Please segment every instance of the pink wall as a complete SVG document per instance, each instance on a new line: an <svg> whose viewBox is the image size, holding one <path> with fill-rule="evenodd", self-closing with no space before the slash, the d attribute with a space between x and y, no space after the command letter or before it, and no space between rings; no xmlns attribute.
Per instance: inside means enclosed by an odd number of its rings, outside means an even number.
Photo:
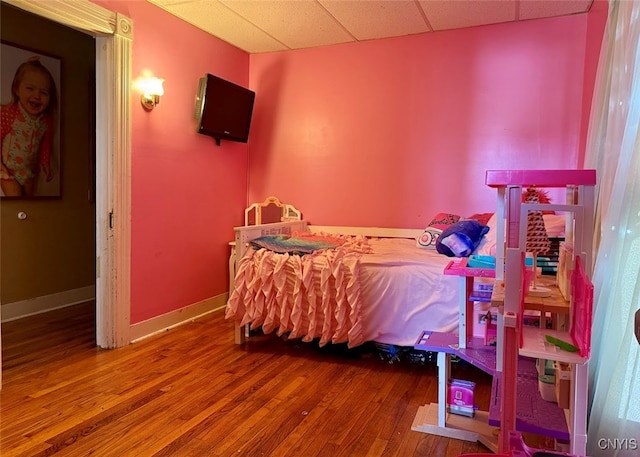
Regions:
<svg viewBox="0 0 640 457"><path fill-rule="evenodd" d="M221 147L216 146L213 139L196 133L193 118L195 96L199 77L209 72L247 87L249 76L249 54L225 43L148 3L140 1L93 1L97 4L128 16L134 20L133 79L146 69L165 79L165 94L153 112L144 111L135 92L132 102L132 199L131 322L136 323L226 292L228 288L228 241L233 239L233 227L242 224L247 191L247 144L223 142Z"/></svg>
<svg viewBox="0 0 640 457"><path fill-rule="evenodd" d="M585 72L583 94L583 113L581 125L581 133L578 163L580 166L584 166L585 150L587 141L593 94L596 81L596 76L602 41L608 15L608 10L609 4L607 0L595 0L588 14L586 45Z"/></svg>
<svg viewBox="0 0 640 457"><path fill-rule="evenodd" d="M251 55L250 85L257 93L249 161L249 200L256 201L272 194L297 206L312 224L424 227L437 212L446 211L463 215L495 209L495 193L483 184L485 169L534 168L575 168L578 162L581 125L587 14L488 26L303 50Z"/></svg>
<svg viewBox="0 0 640 457"><path fill-rule="evenodd" d="M273 194L300 207L307 219L316 224L423 226L437 210L464 213L493 210L494 194L483 185L485 168L570 168L577 162L585 59L586 15L485 27L347 45L251 56L173 17L145 1L92 0L103 7L126 14L134 20L133 78L147 68L165 79L165 94L155 111L144 112L135 93L132 102L132 277L131 316L133 324L227 292L228 241L233 237L232 227L241 224L247 199L247 170L249 166L250 202ZM192 117L198 78L208 71L258 91L249 145L225 142L218 148L212 139L195 133Z"/></svg>

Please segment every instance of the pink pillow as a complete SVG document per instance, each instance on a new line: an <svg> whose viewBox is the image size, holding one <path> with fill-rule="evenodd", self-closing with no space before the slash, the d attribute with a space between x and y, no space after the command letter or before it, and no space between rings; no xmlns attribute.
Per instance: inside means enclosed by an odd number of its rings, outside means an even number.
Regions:
<svg viewBox="0 0 640 457"><path fill-rule="evenodd" d="M467 219L472 219L476 220L482 225L487 225L490 219L493 215L495 213L491 212L486 212L488 213L476 213L468 217L470 218Z"/></svg>
<svg viewBox="0 0 640 457"><path fill-rule="evenodd" d="M460 219L459 215L447 213L438 213L432 220L420 236L416 240L417 247L422 248L435 249L437 239L444 229L454 224Z"/></svg>

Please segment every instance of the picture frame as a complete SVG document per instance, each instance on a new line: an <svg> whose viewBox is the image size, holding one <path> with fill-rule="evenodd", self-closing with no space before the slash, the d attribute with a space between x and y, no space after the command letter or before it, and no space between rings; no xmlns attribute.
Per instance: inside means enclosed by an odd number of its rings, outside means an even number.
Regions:
<svg viewBox="0 0 640 457"><path fill-rule="evenodd" d="M61 198L62 194L60 133L61 83L62 60L57 57L41 53L3 40L0 44L0 93L2 134L1 143L2 168L0 174L0 199L31 198Z"/></svg>

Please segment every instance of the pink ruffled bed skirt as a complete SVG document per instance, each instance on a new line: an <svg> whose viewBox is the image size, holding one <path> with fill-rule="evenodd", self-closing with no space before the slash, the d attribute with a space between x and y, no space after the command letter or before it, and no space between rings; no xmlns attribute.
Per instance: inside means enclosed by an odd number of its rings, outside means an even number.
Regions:
<svg viewBox="0 0 640 457"><path fill-rule="evenodd" d="M365 342L362 319L362 304L359 271L361 254L367 251L366 238L355 242L348 242L336 249L319 251L303 256L275 253L264 249L248 251L238 264L234 287L227 305L225 318L233 319L241 325L249 324L251 328L262 328L265 333L276 331L278 335L288 334L288 337L309 342L317 338L321 346L331 343L348 343L348 347L355 347Z"/></svg>

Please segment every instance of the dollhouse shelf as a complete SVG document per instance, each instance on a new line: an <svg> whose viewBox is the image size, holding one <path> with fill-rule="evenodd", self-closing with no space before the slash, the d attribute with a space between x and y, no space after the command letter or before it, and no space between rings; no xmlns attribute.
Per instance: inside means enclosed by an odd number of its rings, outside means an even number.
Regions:
<svg viewBox="0 0 640 457"><path fill-rule="evenodd" d="M478 337L472 337L468 338L466 348L460 348L458 344L459 339L457 334L425 331L421 335L414 347L416 349L435 352L441 352L457 356L468 363L493 376L496 371L496 360L495 347L484 345L483 339Z"/></svg>
<svg viewBox="0 0 640 457"><path fill-rule="evenodd" d="M565 300L557 286L555 277L541 276L538 279L538 284L543 287L549 289L550 295L546 297L541 297L525 295L524 300L524 309L536 311L543 313L550 313L555 316L554 325L558 322L558 317L567 319L570 313L570 305L569 301ZM492 306L497 307L504 305L504 284L498 281L494 285L491 298Z"/></svg>
<svg viewBox="0 0 640 457"><path fill-rule="evenodd" d="M547 329L525 327L522 329L523 335L523 345L519 350L519 354L527 357L558 361L573 364L583 364L587 362L586 358L581 356L576 352L568 352L546 341L545 336L550 335L562 340L568 340L568 333L564 331L558 331Z"/></svg>
<svg viewBox="0 0 640 457"><path fill-rule="evenodd" d="M468 267L469 258L461 258L456 261L450 261L444 269L443 273L446 275L452 275L470 278L478 277L491 278L495 278L495 268L484 268Z"/></svg>

